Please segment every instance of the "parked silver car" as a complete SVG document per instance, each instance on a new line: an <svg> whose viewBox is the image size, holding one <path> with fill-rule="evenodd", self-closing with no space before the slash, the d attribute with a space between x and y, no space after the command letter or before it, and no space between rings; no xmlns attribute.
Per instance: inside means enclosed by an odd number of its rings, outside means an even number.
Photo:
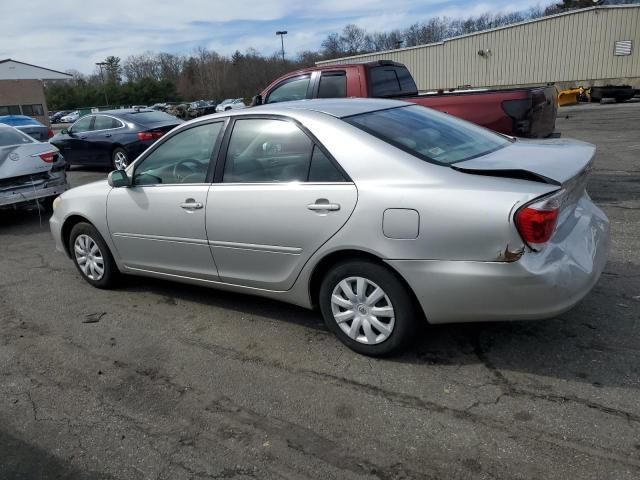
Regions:
<svg viewBox="0 0 640 480"><path fill-rule="evenodd" d="M556 316L575 305L594 286L606 262L610 232L606 216L593 204L585 190L595 148L590 144L569 140L524 141L506 137L431 109L392 100L342 99L284 103L203 117L179 126L156 143L124 171L114 171L106 180L70 190L57 199L51 225L57 248L71 257L85 280L100 289L114 285L118 273L147 275L270 297L306 307L319 306L328 327L350 348L369 355L387 355L406 347L423 317L430 323L539 319Z"/></svg>
<svg viewBox="0 0 640 480"><path fill-rule="evenodd" d="M67 187L65 167L66 163L56 147L48 143L39 142L30 136L11 126L0 124L0 208L35 201L42 203L45 207L50 208L54 198L65 191Z"/></svg>

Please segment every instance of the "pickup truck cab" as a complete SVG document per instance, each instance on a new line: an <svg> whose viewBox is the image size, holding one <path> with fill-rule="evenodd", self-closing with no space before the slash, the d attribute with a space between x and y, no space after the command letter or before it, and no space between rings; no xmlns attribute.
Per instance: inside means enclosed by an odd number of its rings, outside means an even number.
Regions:
<svg viewBox="0 0 640 480"><path fill-rule="evenodd" d="M391 61L378 61L369 63L329 65L307 68L284 75L273 82L254 99L253 105L267 104L287 101L320 98L367 97L374 98L396 98L439 110L507 135L531 138L543 138L553 135L557 113L557 93L554 86L502 89L483 89L451 90L419 94L415 81L405 65Z"/></svg>

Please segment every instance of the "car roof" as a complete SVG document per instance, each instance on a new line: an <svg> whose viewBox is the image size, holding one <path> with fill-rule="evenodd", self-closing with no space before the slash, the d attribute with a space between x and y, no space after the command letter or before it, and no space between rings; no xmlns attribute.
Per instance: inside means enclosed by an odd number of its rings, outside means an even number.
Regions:
<svg viewBox="0 0 640 480"><path fill-rule="evenodd" d="M41 123L31 117L23 115L7 115L5 116L0 116L0 123L10 125L25 125L29 124L34 125L41 125Z"/></svg>
<svg viewBox="0 0 640 480"><path fill-rule="evenodd" d="M150 108L143 108L137 109L134 108L130 109L119 109L99 111L92 115L106 114L114 116L123 115L142 113L152 112L156 112L158 111Z"/></svg>
<svg viewBox="0 0 640 480"><path fill-rule="evenodd" d="M333 116L337 118L341 118L375 111L412 105L411 103L397 100L381 99L353 98L348 98L344 99L321 99L303 100L264 105L256 108L263 110L270 110L272 114L277 110L289 111L294 110L305 110L323 113ZM247 114L255 109L248 109Z"/></svg>

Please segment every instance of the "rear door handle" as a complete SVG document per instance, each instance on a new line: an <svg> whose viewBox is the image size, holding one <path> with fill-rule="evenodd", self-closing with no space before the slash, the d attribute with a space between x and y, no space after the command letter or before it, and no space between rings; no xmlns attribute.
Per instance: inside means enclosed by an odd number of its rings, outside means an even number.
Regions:
<svg viewBox="0 0 640 480"><path fill-rule="evenodd" d="M180 204L180 207L186 210L196 210L201 209L203 208L203 204L201 202L197 202L193 199L187 199L185 202Z"/></svg>
<svg viewBox="0 0 640 480"><path fill-rule="evenodd" d="M336 211L341 209L340 205L336 203L316 203L307 205L307 209L314 211Z"/></svg>
<svg viewBox="0 0 640 480"><path fill-rule="evenodd" d="M103 136L107 137L107 138L112 136L112 134L106 134Z"/></svg>

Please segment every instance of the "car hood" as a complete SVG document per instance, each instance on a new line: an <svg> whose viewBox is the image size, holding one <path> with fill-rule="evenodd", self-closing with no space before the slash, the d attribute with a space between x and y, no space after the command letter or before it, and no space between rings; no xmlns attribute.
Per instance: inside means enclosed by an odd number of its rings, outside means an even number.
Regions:
<svg viewBox="0 0 640 480"><path fill-rule="evenodd" d="M574 178L590 167L595 151L594 145L576 140L564 139L534 140L523 140L519 139L508 146L486 155L469 160L455 163L451 167L462 172L496 176L512 177L538 181L556 185L562 185Z"/></svg>

